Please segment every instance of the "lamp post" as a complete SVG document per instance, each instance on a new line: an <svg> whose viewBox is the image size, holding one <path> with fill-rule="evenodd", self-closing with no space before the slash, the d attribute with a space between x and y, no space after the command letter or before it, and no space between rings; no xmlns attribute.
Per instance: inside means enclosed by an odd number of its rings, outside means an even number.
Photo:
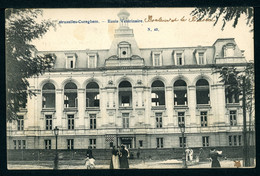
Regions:
<svg viewBox="0 0 260 176"><path fill-rule="evenodd" d="M187 168L186 159L185 151L184 146L184 140L185 126L184 124L180 124L179 126L182 134L182 142L183 154L182 158L183 164L183 168Z"/></svg>
<svg viewBox="0 0 260 176"><path fill-rule="evenodd" d="M54 170L58 170L58 156L57 145L57 141L59 130L59 129L56 125L54 129L54 134L56 138L56 148L55 153L54 166Z"/></svg>

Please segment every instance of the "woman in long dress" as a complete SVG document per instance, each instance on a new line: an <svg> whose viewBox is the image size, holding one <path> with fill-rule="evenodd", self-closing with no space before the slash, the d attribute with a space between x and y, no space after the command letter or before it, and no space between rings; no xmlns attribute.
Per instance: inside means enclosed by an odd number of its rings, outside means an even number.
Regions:
<svg viewBox="0 0 260 176"><path fill-rule="evenodd" d="M110 165L110 169L119 169L120 168L119 161L119 151L114 147L116 146L113 146L112 153L112 155Z"/></svg>
<svg viewBox="0 0 260 176"><path fill-rule="evenodd" d="M119 162L120 160L120 168L129 168L128 158L129 154L127 150L126 151L125 146L121 146L120 155Z"/></svg>
<svg viewBox="0 0 260 176"><path fill-rule="evenodd" d="M218 161L218 157L223 156L219 153L221 152L216 151L216 149L211 149L210 152L210 157L212 160L211 168L212 167L221 167L220 164L219 159Z"/></svg>

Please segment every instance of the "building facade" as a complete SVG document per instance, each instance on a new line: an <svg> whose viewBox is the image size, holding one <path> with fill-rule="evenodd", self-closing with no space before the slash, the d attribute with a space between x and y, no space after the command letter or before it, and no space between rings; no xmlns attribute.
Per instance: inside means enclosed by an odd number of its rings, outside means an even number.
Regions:
<svg viewBox="0 0 260 176"><path fill-rule="evenodd" d="M115 31L114 39L109 50L87 50L44 52L37 51L37 54L52 53L56 55L55 63L52 69L42 75L29 78L30 90L36 93L36 96L28 97L27 107L19 112L19 120L7 124L7 149L55 149L55 137L53 131L56 125L59 129L58 149L84 149L90 146L94 148L109 148L113 145L125 144L129 148L175 148L182 147L182 142L189 147L232 146L242 146L242 135L243 117L241 104L235 95L225 96L225 86L220 81L219 74L214 72L216 67L227 66L235 66L239 69L243 69L246 64L246 59L233 38L225 38L219 39L211 46L160 48L139 48L135 40L133 31L123 20L127 20L130 14L123 10L118 13L119 21L119 27ZM179 124L185 124L185 135L183 139L180 129Z"/></svg>

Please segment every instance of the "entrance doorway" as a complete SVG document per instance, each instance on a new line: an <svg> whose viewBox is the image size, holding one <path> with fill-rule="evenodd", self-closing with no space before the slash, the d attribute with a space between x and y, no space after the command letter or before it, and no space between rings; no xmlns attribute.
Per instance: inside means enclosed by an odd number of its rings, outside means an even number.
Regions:
<svg viewBox="0 0 260 176"><path fill-rule="evenodd" d="M120 140L121 144L125 145L127 149L128 148L132 148L133 147L132 142L133 142L133 138L131 137L121 137Z"/></svg>

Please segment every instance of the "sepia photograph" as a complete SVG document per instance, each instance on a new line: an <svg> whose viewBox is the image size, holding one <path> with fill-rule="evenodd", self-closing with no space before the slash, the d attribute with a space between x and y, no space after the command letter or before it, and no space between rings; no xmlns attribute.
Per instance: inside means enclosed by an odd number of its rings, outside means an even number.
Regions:
<svg viewBox="0 0 260 176"><path fill-rule="evenodd" d="M192 7L188 8L83 8L35 9L5 9L6 77L6 128L7 170L71 170L84 169L89 170L120 169L167 169L256 168L255 106L254 37L254 7Z"/></svg>

